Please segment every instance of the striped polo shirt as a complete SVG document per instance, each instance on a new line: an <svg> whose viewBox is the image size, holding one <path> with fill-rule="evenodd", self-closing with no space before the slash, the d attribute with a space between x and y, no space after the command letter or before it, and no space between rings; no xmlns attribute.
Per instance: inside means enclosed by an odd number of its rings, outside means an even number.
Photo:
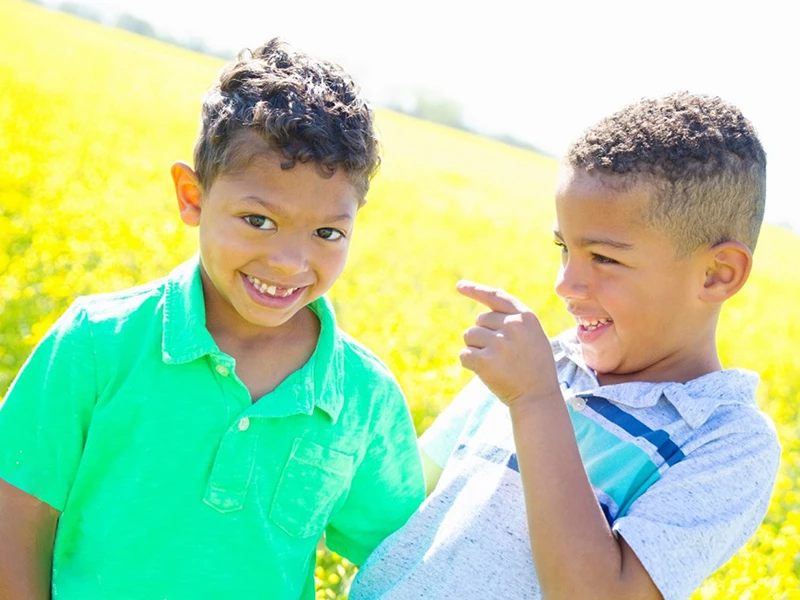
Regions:
<svg viewBox="0 0 800 600"><path fill-rule="evenodd" d="M584 365L573 329L551 342L561 385L572 419L577 443L590 481L612 530L631 546L666 600L685 598L751 537L765 515L778 467L780 451L774 426L755 404L758 376L738 368L712 373L686 383L655 383L637 382L600 386L593 372ZM528 599L542 598L531 554L522 489L509 412L477 378L464 389L421 438L422 449L444 469L436 489L404 527L385 541L364 564L352 586L350 599Z"/></svg>

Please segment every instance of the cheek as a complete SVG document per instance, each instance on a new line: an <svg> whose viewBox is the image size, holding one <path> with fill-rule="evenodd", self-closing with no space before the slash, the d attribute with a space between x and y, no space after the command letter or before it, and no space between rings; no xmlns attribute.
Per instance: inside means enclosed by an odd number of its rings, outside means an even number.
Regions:
<svg viewBox="0 0 800 600"><path fill-rule="evenodd" d="M341 274L345 267L349 249L347 244L341 244L332 250L327 250L318 256L317 261L320 270L324 271L324 278L330 281L335 280Z"/></svg>
<svg viewBox="0 0 800 600"><path fill-rule="evenodd" d="M652 318L652 314L658 311L658 303L664 301L662 296L660 299L658 290L651 289L647 286L631 284L631 282L608 280L597 293L604 308L619 326L631 325L638 327L641 322Z"/></svg>
<svg viewBox="0 0 800 600"><path fill-rule="evenodd" d="M342 272L344 270L349 253L349 246L346 244L342 244L342 248L340 248L333 260L337 270L337 274Z"/></svg>
<svg viewBox="0 0 800 600"><path fill-rule="evenodd" d="M232 222L228 220L223 220L221 216L218 221L207 223L205 227L201 224L199 232L199 243L207 249L219 254L221 249L229 250L238 246L242 246L247 244L247 236L237 227L238 223Z"/></svg>

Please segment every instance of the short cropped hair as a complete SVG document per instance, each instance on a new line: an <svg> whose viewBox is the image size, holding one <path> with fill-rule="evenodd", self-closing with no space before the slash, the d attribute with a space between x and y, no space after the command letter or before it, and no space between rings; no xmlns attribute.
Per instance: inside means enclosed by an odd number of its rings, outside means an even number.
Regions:
<svg viewBox="0 0 800 600"><path fill-rule="evenodd" d="M714 96L678 92L658 98L645 98L620 110L589 128L567 151L566 162L573 168L602 175L604 180L627 189L636 185L649 186L652 191L651 202L644 215L645 223L666 233L673 240L680 255L687 255L701 247L709 247L725 241L740 241L754 251L764 214L766 191L766 156L753 126L736 107Z"/></svg>
<svg viewBox="0 0 800 600"><path fill-rule="evenodd" d="M194 161L201 188L207 190L218 176L245 168L256 155L263 154L263 148L278 153L282 160L281 167L289 170L297 163L316 163L322 176L331 177L339 168L345 172L358 192L362 203L368 190L370 181L380 165L379 146L374 126L374 113L349 75L339 66L293 49L281 39L275 38L252 51L243 50L234 61L225 66L203 101L201 130L194 148ZM263 142L261 151L251 149L255 133Z"/></svg>

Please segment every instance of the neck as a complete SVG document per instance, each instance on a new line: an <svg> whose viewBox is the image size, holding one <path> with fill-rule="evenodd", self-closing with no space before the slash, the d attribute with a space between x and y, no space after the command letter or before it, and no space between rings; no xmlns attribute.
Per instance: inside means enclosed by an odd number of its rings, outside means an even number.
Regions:
<svg viewBox="0 0 800 600"><path fill-rule="evenodd" d="M673 382L684 383L710 373L719 371L723 369L717 350L716 339L716 320L710 320L704 328L698 326L695 330L697 334L680 348L661 358L656 362L635 371L629 371L606 373L596 373L598 381L601 385L610 385L635 381L656 383L661 382Z"/></svg>
<svg viewBox="0 0 800 600"><path fill-rule="evenodd" d="M722 366L716 355L714 358L703 362L698 362L688 365L677 363L672 365L659 363L638 371L626 373L595 373L601 386L632 382L650 382L654 383L667 382L685 383L704 375L722 370Z"/></svg>
<svg viewBox="0 0 800 600"><path fill-rule="evenodd" d="M305 307L299 311L287 322L277 327L256 327L246 321L226 323L216 320L213 324L207 320L207 328L220 349L247 348L271 346L275 344L284 344L297 339L306 337L312 331L318 335L320 326L317 317L309 308Z"/></svg>

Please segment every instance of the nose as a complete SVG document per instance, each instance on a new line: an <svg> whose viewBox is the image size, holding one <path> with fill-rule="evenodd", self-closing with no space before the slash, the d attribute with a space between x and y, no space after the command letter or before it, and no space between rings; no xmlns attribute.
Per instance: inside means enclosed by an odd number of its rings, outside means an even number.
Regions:
<svg viewBox="0 0 800 600"><path fill-rule="evenodd" d="M287 236L282 239L274 239L275 244L270 244L265 257L267 263L272 270L288 275L304 272L308 267L308 253L303 243L293 236Z"/></svg>
<svg viewBox="0 0 800 600"><path fill-rule="evenodd" d="M556 278L555 289L557 295L563 299L584 299L588 297L590 288L588 274L574 261L567 259L562 265Z"/></svg>

